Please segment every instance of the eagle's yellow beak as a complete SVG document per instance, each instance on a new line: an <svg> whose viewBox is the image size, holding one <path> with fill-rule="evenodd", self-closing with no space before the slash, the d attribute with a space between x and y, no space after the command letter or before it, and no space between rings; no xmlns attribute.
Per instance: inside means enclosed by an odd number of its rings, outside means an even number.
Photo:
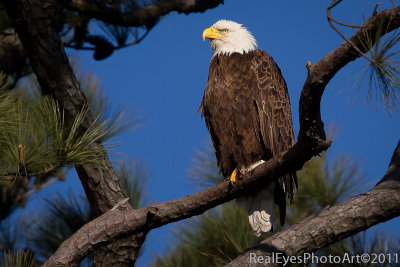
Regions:
<svg viewBox="0 0 400 267"><path fill-rule="evenodd" d="M216 39L220 38L225 37L225 36L219 33L216 29L211 27L212 28L208 28L203 31L203 40L205 40L205 38L212 39Z"/></svg>

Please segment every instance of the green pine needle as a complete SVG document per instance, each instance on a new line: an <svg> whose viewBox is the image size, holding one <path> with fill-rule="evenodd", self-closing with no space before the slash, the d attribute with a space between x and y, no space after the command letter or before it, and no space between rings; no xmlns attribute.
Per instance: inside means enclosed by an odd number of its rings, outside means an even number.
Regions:
<svg viewBox="0 0 400 267"><path fill-rule="evenodd" d="M0 258L0 266L9 267L31 267L38 266L40 265L36 262L34 254L30 251L22 251L17 253L5 252L3 254L3 259Z"/></svg>
<svg viewBox="0 0 400 267"><path fill-rule="evenodd" d="M374 105L378 108L379 102L383 102L386 109L391 113L398 110L400 102L400 62L398 58L400 50L396 50L400 41L400 31L396 30L391 33L388 33L387 27L384 27L382 22L375 33L367 31L361 41L365 49L369 49L370 58L373 60L367 64L361 74L362 77L369 76L368 82L369 80L366 100L370 106ZM358 88L360 88L363 81L361 79Z"/></svg>
<svg viewBox="0 0 400 267"><path fill-rule="evenodd" d="M82 131L81 126L88 111L86 106L78 113L70 124L66 123L64 116L64 112L59 106L56 101L48 97L44 97L32 99L24 99L26 96L16 94L12 92L0 92L0 93L0 109L10 110L10 112L5 112L4 123L0 122L0 173L14 173L26 177L33 173L41 172L47 169L52 169L63 166L81 166L86 164L103 162L111 145L104 145L108 133L111 129L106 127L107 121L99 124L97 119L87 130Z"/></svg>

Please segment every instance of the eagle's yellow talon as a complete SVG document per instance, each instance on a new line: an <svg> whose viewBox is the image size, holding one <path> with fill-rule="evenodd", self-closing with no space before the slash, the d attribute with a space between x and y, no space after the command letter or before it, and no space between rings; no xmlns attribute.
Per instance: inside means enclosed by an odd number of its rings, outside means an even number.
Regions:
<svg viewBox="0 0 400 267"><path fill-rule="evenodd" d="M236 182L237 170L235 169L230 176L229 179L232 183Z"/></svg>

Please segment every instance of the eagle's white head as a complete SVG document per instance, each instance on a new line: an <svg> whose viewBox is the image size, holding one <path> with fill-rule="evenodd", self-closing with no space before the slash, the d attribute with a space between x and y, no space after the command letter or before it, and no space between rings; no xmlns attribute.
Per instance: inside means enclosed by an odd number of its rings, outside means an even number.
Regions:
<svg viewBox="0 0 400 267"><path fill-rule="evenodd" d="M219 20L209 28L208 28L203 31L203 41L206 38L210 39L210 45L215 55L219 53L229 55L236 52L242 54L256 49L257 45L256 40L248 30L240 24L233 21L225 20Z"/></svg>

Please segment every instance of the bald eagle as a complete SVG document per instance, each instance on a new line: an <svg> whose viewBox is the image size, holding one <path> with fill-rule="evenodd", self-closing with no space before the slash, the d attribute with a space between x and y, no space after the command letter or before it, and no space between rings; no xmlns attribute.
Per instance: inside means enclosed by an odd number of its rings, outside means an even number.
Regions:
<svg viewBox="0 0 400 267"><path fill-rule="evenodd" d="M210 39L210 45L213 51L213 55L210 63L208 80L199 110L204 118L213 143L220 172L234 182L237 171L245 172L251 170L281 152L288 150L295 142L292 125L291 109L287 86L279 68L270 55L263 50L257 49L256 40L246 28L236 22L225 20L220 20L209 28L205 29L203 33L203 40ZM249 222L257 237L264 232L270 231L272 227L272 219L275 203L279 208L281 225L284 224L286 213L286 196L293 202L297 183L296 173L292 172L241 198L237 201L246 207L249 213Z"/></svg>

